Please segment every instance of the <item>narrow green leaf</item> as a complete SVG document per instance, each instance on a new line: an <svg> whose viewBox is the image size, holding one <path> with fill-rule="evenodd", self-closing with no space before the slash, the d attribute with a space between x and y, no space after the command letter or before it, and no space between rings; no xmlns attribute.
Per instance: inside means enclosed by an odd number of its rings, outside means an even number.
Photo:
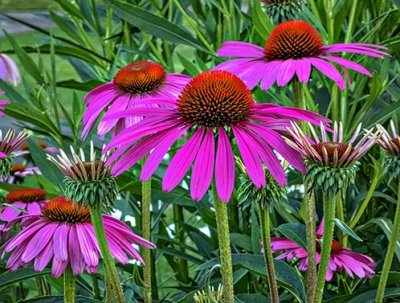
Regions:
<svg viewBox="0 0 400 303"><path fill-rule="evenodd" d="M3 288L8 287L12 284L27 279L37 276L46 275L46 274L50 274L50 270L48 269L44 269L44 270L40 272L36 272L33 268L29 267L27 268L23 268L17 271L13 272L8 271L0 275L0 289Z"/></svg>
<svg viewBox="0 0 400 303"><path fill-rule="evenodd" d="M117 1L111 1L107 0L106 2L124 19L131 24L139 28L143 31L155 36L175 43L179 43L191 46L201 51L208 52L198 40L194 38L191 34L180 27L162 18L134 5Z"/></svg>
<svg viewBox="0 0 400 303"><path fill-rule="evenodd" d="M40 70L34 62L29 56L18 44L14 39L12 36L10 36L6 31L5 34L8 40L13 47L21 63L21 65L20 66L24 68L39 84L44 85L45 81Z"/></svg>
<svg viewBox="0 0 400 303"><path fill-rule="evenodd" d="M356 240L362 242L363 240L349 227L346 223L339 219L335 218L334 221L335 221L335 225L344 233L350 236Z"/></svg>

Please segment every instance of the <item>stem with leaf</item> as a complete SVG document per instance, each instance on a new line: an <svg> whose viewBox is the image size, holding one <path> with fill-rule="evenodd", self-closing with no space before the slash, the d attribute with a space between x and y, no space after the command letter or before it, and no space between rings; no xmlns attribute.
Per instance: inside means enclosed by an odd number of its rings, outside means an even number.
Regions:
<svg viewBox="0 0 400 303"><path fill-rule="evenodd" d="M397 192L398 196L396 210L393 224L392 228L392 232L387 251L380 279L379 281L377 293L375 301L377 303L383 302L385 290L389 274L390 269L393 259L396 247L400 232L400 177L398 177L398 187Z"/></svg>

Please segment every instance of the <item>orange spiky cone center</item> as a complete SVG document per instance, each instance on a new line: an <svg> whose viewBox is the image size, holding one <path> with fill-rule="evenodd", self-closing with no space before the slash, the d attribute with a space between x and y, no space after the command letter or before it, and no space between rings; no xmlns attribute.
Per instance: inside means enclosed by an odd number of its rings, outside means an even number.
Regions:
<svg viewBox="0 0 400 303"><path fill-rule="evenodd" d="M72 202L73 201L69 200L62 196L55 198L51 200L43 207L42 211L42 215L51 221L65 222L70 224L91 222L90 213L89 209Z"/></svg>
<svg viewBox="0 0 400 303"><path fill-rule="evenodd" d="M7 195L5 201L10 204L14 202L19 201L27 203L39 201L42 201L46 199L46 193L43 189L37 188L21 188L12 191Z"/></svg>

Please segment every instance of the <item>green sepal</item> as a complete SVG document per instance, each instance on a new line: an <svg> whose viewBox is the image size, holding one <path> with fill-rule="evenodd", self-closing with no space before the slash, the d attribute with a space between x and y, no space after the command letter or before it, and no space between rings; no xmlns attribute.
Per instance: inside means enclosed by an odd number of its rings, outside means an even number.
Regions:
<svg viewBox="0 0 400 303"><path fill-rule="evenodd" d="M346 188L355 181L356 172L358 171L359 162L357 162L352 165L348 167L334 168L325 166L321 166L316 164L311 163L307 163L308 171L307 175L305 177L305 182L311 185L309 188L311 190L320 190L331 198L333 198L341 189Z"/></svg>
<svg viewBox="0 0 400 303"><path fill-rule="evenodd" d="M5 158L1 158L0 161L0 177L3 179L9 177L13 162L13 158L12 156L8 156Z"/></svg>
<svg viewBox="0 0 400 303"><path fill-rule="evenodd" d="M264 8L265 12L273 21L276 24L291 20L302 19L301 17L303 13L306 2L303 0L284 0L280 1L275 1L278 3L265 3Z"/></svg>
<svg viewBox="0 0 400 303"><path fill-rule="evenodd" d="M64 189L66 197L79 204L86 207L101 208L102 210L107 212L112 209L118 193L118 189L117 184L114 177L106 177L101 180L91 181L85 181L77 180L67 177L64 180Z"/></svg>

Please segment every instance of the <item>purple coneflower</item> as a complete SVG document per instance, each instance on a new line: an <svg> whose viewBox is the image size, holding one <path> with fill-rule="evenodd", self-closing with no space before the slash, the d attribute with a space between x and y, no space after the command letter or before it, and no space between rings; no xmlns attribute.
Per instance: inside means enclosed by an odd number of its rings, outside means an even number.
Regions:
<svg viewBox="0 0 400 303"><path fill-rule="evenodd" d="M292 128L287 129L291 135L291 139L286 142L302 155L306 159L306 163L309 169L307 177L312 183L321 187L326 192L331 189L335 192L340 188L349 183L354 181L355 174L357 170L358 162L362 157L376 142L379 137L379 132L373 133L368 129L365 135L356 143L357 138L360 133L361 127L361 123L357 128L350 140L346 142L343 139L343 128L342 123L337 124L335 121L332 140L329 140L325 126L320 124L321 140L313 128L310 124L310 128L314 141L303 133L300 127L292 122ZM334 182L330 181L329 178L335 178ZM346 173L339 173L340 171L344 172L346 169Z"/></svg>
<svg viewBox="0 0 400 303"><path fill-rule="evenodd" d="M275 27L268 38L264 48L249 43L236 41L225 42L217 52L218 56L235 57L239 59L227 61L219 65L214 69L226 70L236 74L245 81L248 87L252 90L261 80L261 89L269 89L276 81L279 86L285 86L296 74L298 80L303 83L307 83L311 76L311 72L314 67L336 83L340 89L344 89L345 83L342 75L332 63L339 65L349 82L347 68L371 77L371 73L362 66L350 60L334 55L342 52L359 54L372 57L383 58L387 53L387 48L379 45L362 43L341 43L329 45L324 45L321 36L311 25L303 21L295 20L282 23Z"/></svg>
<svg viewBox="0 0 400 303"><path fill-rule="evenodd" d="M17 66L13 60L7 55L3 54L0 54L0 79L4 81L12 83L14 85L18 85L21 80L21 78L19 70Z"/></svg>
<svg viewBox="0 0 400 303"><path fill-rule="evenodd" d="M357 277L362 278L372 278L375 273L374 271L376 264L373 259L366 255L354 252L350 249L345 247L337 240L332 240L331 253L329 259L328 269L326 273L326 281L332 280L334 273L345 270L351 278ZM293 260L299 261L298 266L301 271L306 271L308 267L308 257L307 250L292 240L282 237L272 237L271 240L272 249L274 253L284 251L275 259L285 259L289 262ZM316 257L316 263L319 264L321 257L321 247L320 242L323 237L324 221L322 221L316 233L317 240L316 245L317 250Z"/></svg>
<svg viewBox="0 0 400 303"><path fill-rule="evenodd" d="M4 136L2 130L0 130L0 177L3 178L8 177L12 164L12 159L14 151L18 149L25 141L31 134L29 131L23 130L15 136L15 130L9 129Z"/></svg>
<svg viewBox="0 0 400 303"><path fill-rule="evenodd" d="M52 259L52 275L59 278L69 265L74 275L80 275L85 270L90 273L95 273L99 264L100 252L91 220L89 209L80 207L64 197L57 197L47 203L43 208L40 214L27 212L23 228L19 233L4 244L2 258L7 253L12 252L5 267L13 271L33 263L35 271L42 271ZM141 257L132 244L144 246L150 248L156 248L153 244L136 235L126 224L108 215L103 215L104 226L107 239L112 256L123 264L127 264L130 258L143 262Z"/></svg>
<svg viewBox="0 0 400 303"><path fill-rule="evenodd" d="M41 175L40 169L37 167L26 167L25 165L18 163L14 164L13 164L11 168L9 177L4 181L10 184L24 183L23 182L26 176L27 177L37 175Z"/></svg>
<svg viewBox="0 0 400 303"><path fill-rule="evenodd" d="M46 192L39 188L21 188L9 192L5 199L5 204L1 209L0 216L0 220L4 222L4 224L0 224L0 233L3 234L2 238L5 238L11 228L16 224L20 223L26 212L33 214L39 214L44 205L47 203L46 196Z"/></svg>
<svg viewBox="0 0 400 303"><path fill-rule="evenodd" d="M148 61L136 61L120 69L111 82L102 85L92 90L85 96L84 102L88 105L83 117L83 136L86 136L100 116L103 111L106 111L98 126L97 131L100 136L104 136L107 133L112 130L117 133L123 129L132 125L140 120L140 117L136 117L123 119L105 119L117 112L132 109L138 106L153 106L153 99L161 98L166 99L175 99L182 89L190 79L188 76L177 74L167 74L162 66L156 63Z"/></svg>
<svg viewBox="0 0 400 303"><path fill-rule="evenodd" d="M141 122L124 130L110 142L106 150L118 148L108 161L109 164L117 161L112 169L113 173L117 175L128 169L146 155L150 154L142 169L141 180L147 180L154 173L169 149L180 136L191 134L189 139L178 151L170 162L163 179L163 190L170 191L179 184L193 163L190 188L192 198L199 201L206 193L214 176L218 195L222 201L228 202L232 193L235 177L235 161L231 143L235 137L244 164L250 178L257 188L265 187L266 182L263 164L267 166L273 177L282 185L286 183L285 173L275 153L274 149L296 168L304 172L305 168L300 155L292 148L286 144L280 133L295 119L308 121L312 123L327 122L327 119L317 114L295 108L284 107L273 104L257 104L246 86L237 76L225 71L208 71L196 76L185 88L177 100L160 101L162 107L128 110L114 115L113 118L120 118L128 116L146 116Z"/></svg>

